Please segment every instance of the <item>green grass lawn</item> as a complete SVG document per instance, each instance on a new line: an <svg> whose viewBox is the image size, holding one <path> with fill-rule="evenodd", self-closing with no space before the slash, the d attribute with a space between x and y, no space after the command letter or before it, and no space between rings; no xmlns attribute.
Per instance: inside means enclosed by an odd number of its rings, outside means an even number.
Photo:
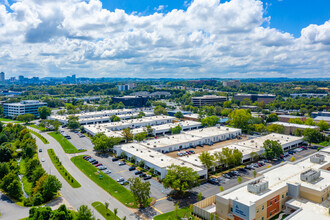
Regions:
<svg viewBox="0 0 330 220"><path fill-rule="evenodd" d="M186 218L192 217L192 219L195 219L191 214L190 208L188 207L184 207L186 208L178 209L176 214L176 211L169 212L159 215L156 216L152 219L155 220L168 220L169 218L172 219L180 219L185 217Z"/></svg>
<svg viewBox="0 0 330 220"><path fill-rule="evenodd" d="M0 118L0 121L15 121L12 119L4 118Z"/></svg>
<svg viewBox="0 0 330 220"><path fill-rule="evenodd" d="M30 124L29 126L39 130L42 131L46 131L46 128L38 126L34 124Z"/></svg>
<svg viewBox="0 0 330 220"><path fill-rule="evenodd" d="M330 146L330 142L324 141L318 144L319 145L324 146L325 147Z"/></svg>
<svg viewBox="0 0 330 220"><path fill-rule="evenodd" d="M28 129L31 133L38 137L44 144L49 144L49 141L44 137L40 134L30 129Z"/></svg>
<svg viewBox="0 0 330 220"><path fill-rule="evenodd" d="M32 193L33 183L28 181L28 179L25 175L26 171L26 165L27 159L23 159L20 161L19 172L19 173L23 175L21 182L22 182L24 190L28 195L32 195Z"/></svg>
<svg viewBox="0 0 330 220"><path fill-rule="evenodd" d="M73 188L77 188L81 187L81 186L67 171L61 163L55 153L53 149L48 149L47 151L49 155L52 162L58 171L63 177Z"/></svg>
<svg viewBox="0 0 330 220"><path fill-rule="evenodd" d="M100 202L93 202L92 205L106 220L122 220L117 216L115 216L113 212L109 209L107 210L104 204Z"/></svg>
<svg viewBox="0 0 330 220"><path fill-rule="evenodd" d="M51 133L47 133L59 142L59 143L62 147L65 152L70 154L75 153L83 152L87 150L77 150L63 135L58 132L49 132Z"/></svg>
<svg viewBox="0 0 330 220"><path fill-rule="evenodd" d="M71 157L71 161L87 176L93 181L118 200L125 205L129 207L133 207L136 208L135 200L132 193L130 191L110 177L102 172L98 173L98 169L82 158L84 156L77 156L72 158ZM102 177L98 177L101 173Z"/></svg>

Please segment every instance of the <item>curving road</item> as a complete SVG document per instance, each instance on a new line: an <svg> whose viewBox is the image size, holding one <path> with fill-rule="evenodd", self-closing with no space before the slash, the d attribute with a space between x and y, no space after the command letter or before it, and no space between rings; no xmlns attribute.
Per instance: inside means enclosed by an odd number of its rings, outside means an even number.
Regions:
<svg viewBox="0 0 330 220"><path fill-rule="evenodd" d="M140 218L134 213L138 210L131 209L125 206L117 200L111 196L105 191L87 177L71 162L70 158L79 154L70 155L66 154L58 142L52 137L46 133L40 131L31 127L28 128L39 133L46 138L49 142L49 144L44 144L40 139L36 137L36 142L39 149L41 148L43 152L38 152L39 159L44 158L46 162L42 162L43 167L47 173L54 175L61 181L62 185L61 194L68 202L72 207L77 210L81 205L88 205L94 213L95 217L100 219L104 219L90 204L96 201L105 202L109 202L109 209L112 210L117 207L118 211L118 216L122 219L125 215L128 220L134 220ZM72 188L66 181L59 173L54 166L51 161L48 155L47 149L53 149L63 165L72 176L81 184L81 188Z"/></svg>

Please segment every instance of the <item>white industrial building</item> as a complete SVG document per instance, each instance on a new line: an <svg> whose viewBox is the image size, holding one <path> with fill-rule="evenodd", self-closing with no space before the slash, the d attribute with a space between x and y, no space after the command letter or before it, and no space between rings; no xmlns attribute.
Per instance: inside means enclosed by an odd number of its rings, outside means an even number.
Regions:
<svg viewBox="0 0 330 220"><path fill-rule="evenodd" d="M137 163L143 160L145 168L148 169L154 168L156 174L160 175L160 178L163 179L166 177L168 167L172 165L187 166L185 167L191 168L199 174L200 178L207 178L207 170L203 168L195 166L191 164L171 157L153 150L146 147L138 143L129 143L131 144L119 145L114 147L115 152L119 155L124 151L128 160L133 156L135 157Z"/></svg>

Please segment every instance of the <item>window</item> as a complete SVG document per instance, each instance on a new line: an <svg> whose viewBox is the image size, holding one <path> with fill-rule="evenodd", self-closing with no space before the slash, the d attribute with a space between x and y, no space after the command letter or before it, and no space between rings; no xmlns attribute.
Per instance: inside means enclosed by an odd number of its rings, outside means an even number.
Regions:
<svg viewBox="0 0 330 220"><path fill-rule="evenodd" d="M272 205L272 201L270 201L270 205Z"/></svg>
<svg viewBox="0 0 330 220"><path fill-rule="evenodd" d="M262 207L262 210L264 210L264 204Z"/></svg>
<svg viewBox="0 0 330 220"><path fill-rule="evenodd" d="M264 220L264 217L262 217L261 220Z"/></svg>
<svg viewBox="0 0 330 220"><path fill-rule="evenodd" d="M276 210L275 208L274 214L276 214Z"/></svg>
<svg viewBox="0 0 330 220"><path fill-rule="evenodd" d="M286 192L286 196L288 196L288 192Z"/></svg>
<svg viewBox="0 0 330 220"><path fill-rule="evenodd" d="M284 198L284 194L282 194L282 198Z"/></svg>
<svg viewBox="0 0 330 220"><path fill-rule="evenodd" d="M272 212L270 212L270 216L272 216Z"/></svg>
<svg viewBox="0 0 330 220"><path fill-rule="evenodd" d="M277 200L275 197L275 202L276 204Z"/></svg>
<svg viewBox="0 0 330 220"><path fill-rule="evenodd" d="M259 208L257 208L257 213L259 213Z"/></svg>

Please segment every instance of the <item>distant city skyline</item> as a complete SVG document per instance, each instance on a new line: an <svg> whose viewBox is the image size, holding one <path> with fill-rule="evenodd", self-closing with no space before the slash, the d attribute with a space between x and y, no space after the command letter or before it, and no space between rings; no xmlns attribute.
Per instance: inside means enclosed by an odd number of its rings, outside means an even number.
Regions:
<svg viewBox="0 0 330 220"><path fill-rule="evenodd" d="M0 0L0 72L4 72L7 79L21 75L25 77L63 77L70 76L96 78L106 77L121 78L254 78L262 77L321 78L330 76L330 1L320 0L316 2L292 0L233 0L229 1L209 0L186 1L182 0L157 0L153 1L123 0L106 1L94 0L87 1L79 0L38 1L34 0Z"/></svg>

